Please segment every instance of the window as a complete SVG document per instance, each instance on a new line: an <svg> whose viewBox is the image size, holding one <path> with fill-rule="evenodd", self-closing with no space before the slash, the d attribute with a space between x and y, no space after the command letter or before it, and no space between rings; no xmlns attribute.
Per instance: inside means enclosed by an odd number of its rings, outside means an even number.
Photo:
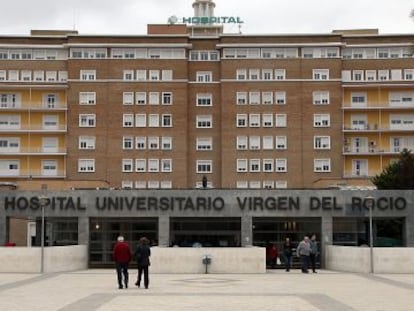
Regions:
<svg viewBox="0 0 414 311"><path fill-rule="evenodd" d="M285 80L286 78L286 70L284 69L276 69L275 72L275 79L278 80Z"/></svg>
<svg viewBox="0 0 414 311"><path fill-rule="evenodd" d="M148 149L153 150L158 150L159 148L159 137L155 136L156 137L148 137Z"/></svg>
<svg viewBox="0 0 414 311"><path fill-rule="evenodd" d="M172 150L172 137L161 137L161 149L164 150Z"/></svg>
<svg viewBox="0 0 414 311"><path fill-rule="evenodd" d="M209 72L197 72L196 75L196 81L199 82L206 82L204 83L212 82L212 72L208 71Z"/></svg>
<svg viewBox="0 0 414 311"><path fill-rule="evenodd" d="M329 80L329 69L314 69L313 72L313 80Z"/></svg>
<svg viewBox="0 0 414 311"><path fill-rule="evenodd" d="M41 163L41 175L44 176L56 176L58 175L58 171L57 168L58 164L57 161L53 160L42 160Z"/></svg>
<svg viewBox="0 0 414 311"><path fill-rule="evenodd" d="M239 189L248 189L248 182L246 181L237 181L236 186Z"/></svg>
<svg viewBox="0 0 414 311"><path fill-rule="evenodd" d="M43 97L43 107L46 108L56 108L57 106L58 99L58 95L56 94L44 94Z"/></svg>
<svg viewBox="0 0 414 311"><path fill-rule="evenodd" d="M134 101L134 93L132 92L124 92L123 95L123 105L133 105Z"/></svg>
<svg viewBox="0 0 414 311"><path fill-rule="evenodd" d="M261 137L259 136L250 136L249 139L249 144L250 150L259 150L261 147L260 142L261 144Z"/></svg>
<svg viewBox="0 0 414 311"><path fill-rule="evenodd" d="M131 159L122 159L122 172L133 172L133 160Z"/></svg>
<svg viewBox="0 0 414 311"><path fill-rule="evenodd" d="M262 95L262 104L265 105L272 105L273 103L273 92L263 92Z"/></svg>
<svg viewBox="0 0 414 311"><path fill-rule="evenodd" d="M160 187L160 182L158 181L148 181L148 189L159 189Z"/></svg>
<svg viewBox="0 0 414 311"><path fill-rule="evenodd" d="M18 81L19 79L19 71L17 70L10 70L8 71L9 79L7 80L12 81Z"/></svg>
<svg viewBox="0 0 414 311"><path fill-rule="evenodd" d="M240 69L236 71L236 79L239 80L246 80L247 78L247 70L245 69Z"/></svg>
<svg viewBox="0 0 414 311"><path fill-rule="evenodd" d="M272 136L265 136L262 138L263 144L263 150L273 150L274 148L274 137Z"/></svg>
<svg viewBox="0 0 414 311"><path fill-rule="evenodd" d="M263 159L263 172L274 172L274 160L272 159Z"/></svg>
<svg viewBox="0 0 414 311"><path fill-rule="evenodd" d="M80 70L80 79L83 81L91 81L96 80L96 70Z"/></svg>
<svg viewBox="0 0 414 311"><path fill-rule="evenodd" d="M330 125L330 114L314 114L314 127L329 127Z"/></svg>
<svg viewBox="0 0 414 311"><path fill-rule="evenodd" d="M149 95L149 104L152 105L159 105L159 92L150 92Z"/></svg>
<svg viewBox="0 0 414 311"><path fill-rule="evenodd" d="M285 105L286 103L286 92L275 92L275 101L277 105Z"/></svg>
<svg viewBox="0 0 414 311"><path fill-rule="evenodd" d="M172 172L172 159L161 159L161 172Z"/></svg>
<svg viewBox="0 0 414 311"><path fill-rule="evenodd" d="M0 81L6 81L7 77L7 71L5 70L0 70Z"/></svg>
<svg viewBox="0 0 414 311"><path fill-rule="evenodd" d="M82 105L95 105L96 103L96 93L94 92L80 92L79 95L79 104Z"/></svg>
<svg viewBox="0 0 414 311"><path fill-rule="evenodd" d="M330 102L330 96L329 91L315 91L317 92L313 92L313 104L316 105L328 105Z"/></svg>
<svg viewBox="0 0 414 311"><path fill-rule="evenodd" d="M82 150L94 150L95 148L96 139L95 136L80 136L79 139L79 149Z"/></svg>
<svg viewBox="0 0 414 311"><path fill-rule="evenodd" d="M353 80L356 81L363 81L364 79L364 71L362 70L353 70L352 75L353 73Z"/></svg>
<svg viewBox="0 0 414 311"><path fill-rule="evenodd" d="M136 159L135 162L135 168L136 172L146 172L147 168L146 161L146 159Z"/></svg>
<svg viewBox="0 0 414 311"><path fill-rule="evenodd" d="M146 137L143 137L139 136L135 138L136 145L136 149L139 150L145 150L146 148L146 141L147 141Z"/></svg>
<svg viewBox="0 0 414 311"><path fill-rule="evenodd" d="M325 150L330 149L330 136L315 136L314 139L314 149L323 149Z"/></svg>
<svg viewBox="0 0 414 311"><path fill-rule="evenodd" d="M260 103L260 92L249 92L249 104L252 105L259 105Z"/></svg>
<svg viewBox="0 0 414 311"><path fill-rule="evenodd" d="M197 106L212 106L212 94L197 94Z"/></svg>
<svg viewBox="0 0 414 311"><path fill-rule="evenodd" d="M414 80L414 69L405 69L404 72L404 80Z"/></svg>
<svg viewBox="0 0 414 311"><path fill-rule="evenodd" d="M50 130L54 130L58 129L59 125L58 120L59 122L59 119L57 115L44 115L42 118L42 129Z"/></svg>
<svg viewBox="0 0 414 311"><path fill-rule="evenodd" d="M162 117L162 127L172 127L172 115L170 114L163 114Z"/></svg>
<svg viewBox="0 0 414 311"><path fill-rule="evenodd" d="M362 93L351 93L351 106L353 107L357 106L358 107L363 107L366 105L367 99L367 95L368 94L360 92Z"/></svg>
<svg viewBox="0 0 414 311"><path fill-rule="evenodd" d="M88 173L95 172L95 159L79 159L78 162L78 172L83 172Z"/></svg>
<svg viewBox="0 0 414 311"><path fill-rule="evenodd" d="M249 126L252 127L260 127L260 114L250 114L249 117Z"/></svg>
<svg viewBox="0 0 414 311"><path fill-rule="evenodd" d="M210 160L197 160L196 165L196 172L199 173L212 173L212 161Z"/></svg>
<svg viewBox="0 0 414 311"><path fill-rule="evenodd" d="M132 70L124 70L123 73L123 80L126 81L130 81L134 80L134 71Z"/></svg>
<svg viewBox="0 0 414 311"><path fill-rule="evenodd" d="M21 73L21 77L22 81L31 81L32 79L32 72L28 70L23 70Z"/></svg>
<svg viewBox="0 0 414 311"><path fill-rule="evenodd" d="M250 159L249 164L249 171L254 173L255 172L260 172L260 161L261 163L260 159Z"/></svg>
<svg viewBox="0 0 414 311"><path fill-rule="evenodd" d="M161 181L160 185L161 189L172 189L172 182L170 181Z"/></svg>
<svg viewBox="0 0 414 311"><path fill-rule="evenodd" d="M275 184L275 188L278 189L286 189L287 187L287 181L281 180L283 181L276 181Z"/></svg>
<svg viewBox="0 0 414 311"><path fill-rule="evenodd" d="M135 126L138 127L146 127L147 125L147 121L146 114L136 114L135 117Z"/></svg>
<svg viewBox="0 0 414 311"><path fill-rule="evenodd" d="M330 172L331 170L331 163L330 159L314 159L314 172Z"/></svg>
<svg viewBox="0 0 414 311"><path fill-rule="evenodd" d="M276 136L276 149L287 149L287 137L285 136Z"/></svg>
<svg viewBox="0 0 414 311"><path fill-rule="evenodd" d="M96 125L96 115L94 114L80 114L79 117L79 127L95 127Z"/></svg>
<svg viewBox="0 0 414 311"><path fill-rule="evenodd" d="M136 105L145 105L146 103L146 92L136 92L135 97L136 95L135 101L136 99Z"/></svg>
<svg viewBox="0 0 414 311"><path fill-rule="evenodd" d="M248 138L247 136L237 136L236 149L239 150L247 150Z"/></svg>
<svg viewBox="0 0 414 311"><path fill-rule="evenodd" d="M378 73L378 78L380 81L384 81L389 80L389 70L379 70Z"/></svg>
<svg viewBox="0 0 414 311"><path fill-rule="evenodd" d="M247 92L237 92L236 95L237 105L246 105L247 103Z"/></svg>
<svg viewBox="0 0 414 311"><path fill-rule="evenodd" d="M247 172L248 166L248 160L246 159L237 159L237 172Z"/></svg>
<svg viewBox="0 0 414 311"><path fill-rule="evenodd" d="M20 115L0 115L0 129L4 130L15 129L20 129L21 122Z"/></svg>
<svg viewBox="0 0 414 311"><path fill-rule="evenodd" d="M133 127L134 125L134 115L132 114L123 114L123 127Z"/></svg>
<svg viewBox="0 0 414 311"><path fill-rule="evenodd" d="M39 82L44 81L44 71L34 71L33 74L33 80Z"/></svg>
<svg viewBox="0 0 414 311"><path fill-rule="evenodd" d="M136 80L139 81L146 81L147 79L146 74L147 76L147 71L145 70L136 70Z"/></svg>
<svg viewBox="0 0 414 311"><path fill-rule="evenodd" d="M197 137L196 142L196 150L201 151L210 151L213 149L212 144L213 140L212 137Z"/></svg>
<svg viewBox="0 0 414 311"><path fill-rule="evenodd" d="M159 118L159 114L149 114L148 119L148 127L159 127L159 122L160 122Z"/></svg>
<svg viewBox="0 0 414 311"><path fill-rule="evenodd" d="M273 127L273 114L263 114L262 119L262 126L265 127Z"/></svg>
<svg viewBox="0 0 414 311"><path fill-rule="evenodd" d="M130 136L124 136L123 139L123 144L122 142L123 150L132 150L133 148L133 144L134 138Z"/></svg>
<svg viewBox="0 0 414 311"><path fill-rule="evenodd" d="M46 81L52 82L57 81L57 72L55 71L46 71Z"/></svg>
<svg viewBox="0 0 414 311"><path fill-rule="evenodd" d="M148 172L159 172L159 159L148 159Z"/></svg>
<svg viewBox="0 0 414 311"><path fill-rule="evenodd" d="M275 160L276 166L275 164L276 170L276 172L287 172L287 159L277 159Z"/></svg>
<svg viewBox="0 0 414 311"><path fill-rule="evenodd" d="M260 70L258 69L250 69L249 72L249 80L259 80L260 74Z"/></svg>
<svg viewBox="0 0 414 311"><path fill-rule="evenodd" d="M20 138L16 137L8 138L3 137L1 138L0 139L0 150L3 152L19 152L20 150Z"/></svg>
<svg viewBox="0 0 414 311"><path fill-rule="evenodd" d="M369 81L375 81L376 79L376 70L366 70L365 72L366 80Z"/></svg>
<svg viewBox="0 0 414 311"><path fill-rule="evenodd" d="M287 125L287 115L285 114L277 114L275 115L276 121L276 122L275 126L278 127L286 127Z"/></svg>
<svg viewBox="0 0 414 311"><path fill-rule="evenodd" d="M0 160L0 175L5 176L18 176L20 173L20 161L18 160Z"/></svg>
<svg viewBox="0 0 414 311"><path fill-rule="evenodd" d="M263 181L263 188L266 189L273 189L274 187L274 182L272 181Z"/></svg>
<svg viewBox="0 0 414 311"><path fill-rule="evenodd" d="M212 116L210 115L198 115L196 118L196 127L199 128L212 128Z"/></svg>
<svg viewBox="0 0 414 311"><path fill-rule="evenodd" d="M262 80L272 80L273 78L273 70L271 69L263 69L262 72Z"/></svg>
<svg viewBox="0 0 414 311"><path fill-rule="evenodd" d="M169 92L163 92L162 95L162 105L172 105L173 103L173 93Z"/></svg>
<svg viewBox="0 0 414 311"><path fill-rule="evenodd" d="M160 71L158 70L150 70L149 73L149 77L150 81L159 81L160 79Z"/></svg>

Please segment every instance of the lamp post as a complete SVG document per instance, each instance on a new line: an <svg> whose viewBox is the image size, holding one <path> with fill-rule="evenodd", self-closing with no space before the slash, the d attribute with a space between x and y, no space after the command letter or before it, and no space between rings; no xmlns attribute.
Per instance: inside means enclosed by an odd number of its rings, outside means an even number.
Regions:
<svg viewBox="0 0 414 311"><path fill-rule="evenodd" d="M368 209L369 207L369 225L370 237L369 235L370 243L370 273L374 273L374 265L373 246L373 220L372 211L374 207L374 197L370 196L369 196L365 198L366 202L367 205L369 203Z"/></svg>
<svg viewBox="0 0 414 311"><path fill-rule="evenodd" d="M44 271L44 258L45 230L45 205L47 204L48 198L48 197L44 195L40 195L38 198L39 200L39 204L41 208L41 266L40 271L43 275Z"/></svg>

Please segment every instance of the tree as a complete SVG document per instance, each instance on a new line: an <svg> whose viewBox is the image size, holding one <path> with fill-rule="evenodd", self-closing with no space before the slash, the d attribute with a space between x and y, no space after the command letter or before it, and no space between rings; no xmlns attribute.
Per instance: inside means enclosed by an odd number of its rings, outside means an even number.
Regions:
<svg viewBox="0 0 414 311"><path fill-rule="evenodd" d="M375 176L372 180L373 184L377 185L377 189L414 189L414 157L408 149L404 149L401 153L397 162L392 163L387 167L384 170L381 174Z"/></svg>

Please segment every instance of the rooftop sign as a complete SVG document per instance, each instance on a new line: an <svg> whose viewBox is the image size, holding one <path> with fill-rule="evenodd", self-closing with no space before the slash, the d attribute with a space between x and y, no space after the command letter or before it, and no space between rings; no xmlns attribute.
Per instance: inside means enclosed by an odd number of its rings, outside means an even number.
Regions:
<svg viewBox="0 0 414 311"><path fill-rule="evenodd" d="M231 16L211 17L186 17L178 18L177 16L173 15L168 19L168 23L173 24L179 23L190 24L240 24L244 23L241 19L240 17Z"/></svg>

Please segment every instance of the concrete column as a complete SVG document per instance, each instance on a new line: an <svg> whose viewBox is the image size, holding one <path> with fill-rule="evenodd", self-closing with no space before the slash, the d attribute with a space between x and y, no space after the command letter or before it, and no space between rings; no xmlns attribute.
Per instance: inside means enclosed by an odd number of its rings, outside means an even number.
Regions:
<svg viewBox="0 0 414 311"><path fill-rule="evenodd" d="M89 218L87 217L79 217L78 220L78 244L81 245L89 245L90 231L90 225Z"/></svg>
<svg viewBox="0 0 414 311"><path fill-rule="evenodd" d="M332 245L333 243L333 217L331 216L323 216L322 219L321 227L320 248L321 253L320 256L321 266L324 267L326 266L325 254L326 256L325 247L327 245Z"/></svg>
<svg viewBox="0 0 414 311"><path fill-rule="evenodd" d="M0 246L3 246L8 239L8 222L7 217L5 214L1 214L0 217Z"/></svg>
<svg viewBox="0 0 414 311"><path fill-rule="evenodd" d="M241 220L241 246L243 247L252 246L253 244L253 221L251 216L243 216Z"/></svg>
<svg viewBox="0 0 414 311"><path fill-rule="evenodd" d="M165 215L163 215L158 217L158 245L161 247L168 247L170 244L170 217Z"/></svg>
<svg viewBox="0 0 414 311"><path fill-rule="evenodd" d="M411 212L405 219L405 238L406 246L409 247L414 247L414 213Z"/></svg>

